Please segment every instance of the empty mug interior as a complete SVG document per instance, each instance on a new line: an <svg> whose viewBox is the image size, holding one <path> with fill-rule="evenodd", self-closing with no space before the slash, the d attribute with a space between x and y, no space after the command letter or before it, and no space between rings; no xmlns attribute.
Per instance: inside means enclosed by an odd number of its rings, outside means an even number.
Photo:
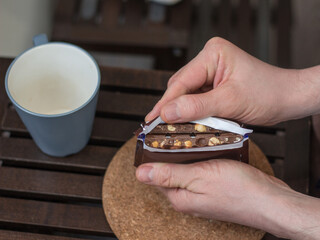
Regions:
<svg viewBox="0 0 320 240"><path fill-rule="evenodd" d="M98 87L100 78L98 68L96 62L82 49L70 44L60 43L51 43L38 46L29 50L16 59L8 73L7 79L8 91L15 102L22 107L34 113L49 115L56 114L61 114L75 110L85 104L94 94Z"/></svg>

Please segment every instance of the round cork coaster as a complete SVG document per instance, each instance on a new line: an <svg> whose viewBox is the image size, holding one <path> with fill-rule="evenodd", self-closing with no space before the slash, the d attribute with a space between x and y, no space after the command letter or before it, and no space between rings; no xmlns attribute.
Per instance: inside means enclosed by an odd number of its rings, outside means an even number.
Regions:
<svg viewBox="0 0 320 240"><path fill-rule="evenodd" d="M261 239L265 233L262 231L236 224L200 218L177 212L172 208L166 197L155 188L138 182L135 177L134 157L136 144L136 138L132 138L120 149L114 157L107 170L104 179L102 192L103 200L103 207L108 223L119 240L130 240L137 239L141 240L160 239L189 240L187 239L197 240L204 239L221 240L225 239L232 240L241 239L254 240ZM254 143L250 141L249 146L249 163L268 174L273 175L273 171L266 157Z"/></svg>

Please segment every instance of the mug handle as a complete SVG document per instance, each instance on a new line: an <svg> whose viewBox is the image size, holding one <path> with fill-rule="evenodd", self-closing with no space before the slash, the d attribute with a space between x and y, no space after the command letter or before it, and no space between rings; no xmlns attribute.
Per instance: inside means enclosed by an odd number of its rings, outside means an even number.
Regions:
<svg viewBox="0 0 320 240"><path fill-rule="evenodd" d="M48 38L46 34L39 34L33 37L33 42L34 46L37 46L48 43Z"/></svg>

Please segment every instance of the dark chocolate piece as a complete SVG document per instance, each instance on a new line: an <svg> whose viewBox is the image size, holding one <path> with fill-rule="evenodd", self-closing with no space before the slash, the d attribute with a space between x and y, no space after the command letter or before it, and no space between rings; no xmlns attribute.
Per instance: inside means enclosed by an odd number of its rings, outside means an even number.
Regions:
<svg viewBox="0 0 320 240"><path fill-rule="evenodd" d="M186 123L184 124L159 124L150 132L144 137L144 141L147 146L153 148L167 150L166 152L150 151L143 148L143 141L139 140L137 142L135 161L135 166L138 166L143 163L152 162L162 162L185 163L189 163L217 158L223 158L232 159L248 163L248 142L247 140L243 142L243 146L239 148L220 150L212 150L212 146L232 144L240 142L245 139L242 135L215 129L210 127L199 124ZM170 150L179 149L184 149L186 148L191 149L191 151L185 152L170 152ZM203 148L203 151L192 151L192 149L200 148ZM206 151L206 147L211 150Z"/></svg>
<svg viewBox="0 0 320 240"><path fill-rule="evenodd" d="M137 141L135 160L134 166L138 167L140 165L144 163L155 162L178 163L183 163L183 164L209 160L212 159L231 159L243 162L248 164L248 141L243 141L243 147L239 148L217 151L190 152L151 152L143 148L143 141Z"/></svg>
<svg viewBox="0 0 320 240"><path fill-rule="evenodd" d="M169 135L167 134L154 134L150 133L146 135L145 140L146 145L150 147L162 149L171 149L195 147L201 147L221 145L228 144L236 143L242 140L243 138L241 135L237 134L224 132L218 136L212 133L211 134L205 133L200 133L192 135L188 134L179 134L177 133ZM189 140L193 144L190 146Z"/></svg>
<svg viewBox="0 0 320 240"><path fill-rule="evenodd" d="M206 126L199 124L187 123L184 123L180 124L160 124L155 127L151 132L151 134L162 134L166 132L167 133L181 133L179 134L185 133L189 133L187 134L194 133L214 133L218 134L222 132L223 131L219 130Z"/></svg>

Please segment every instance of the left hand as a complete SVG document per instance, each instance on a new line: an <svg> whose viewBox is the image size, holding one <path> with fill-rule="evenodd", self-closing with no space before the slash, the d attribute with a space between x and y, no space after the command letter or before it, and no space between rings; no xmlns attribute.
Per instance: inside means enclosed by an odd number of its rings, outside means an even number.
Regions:
<svg viewBox="0 0 320 240"><path fill-rule="evenodd" d="M284 182L272 176L268 175L249 165L239 162L231 160L210 160L210 161L184 165L178 164L156 163L149 163L139 166L136 172L136 176L139 181L156 186L165 194L171 203L175 210L198 216L237 223L266 230L278 235L283 235L282 229L278 229L270 223L270 226L266 226L266 212L270 213L276 212L281 220L281 211L276 210L281 206L277 206L279 197L295 193Z"/></svg>

